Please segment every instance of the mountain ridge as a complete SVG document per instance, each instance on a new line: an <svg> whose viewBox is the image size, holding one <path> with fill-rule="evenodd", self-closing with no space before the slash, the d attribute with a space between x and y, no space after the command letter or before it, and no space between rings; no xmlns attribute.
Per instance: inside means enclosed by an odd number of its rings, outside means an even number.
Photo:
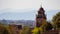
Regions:
<svg viewBox="0 0 60 34"><path fill-rule="evenodd" d="M2 11L4 12L0 14L0 19L3 19L10 20L8 19L13 20L35 20L36 16L37 10L20 10L23 12L8 12L13 10L10 10L6 11L8 10L4 11ZM60 10L52 10L48 11L45 11L45 12L47 16L47 20L52 20L53 16L58 12L60 12ZM25 11L27 12L24 12Z"/></svg>

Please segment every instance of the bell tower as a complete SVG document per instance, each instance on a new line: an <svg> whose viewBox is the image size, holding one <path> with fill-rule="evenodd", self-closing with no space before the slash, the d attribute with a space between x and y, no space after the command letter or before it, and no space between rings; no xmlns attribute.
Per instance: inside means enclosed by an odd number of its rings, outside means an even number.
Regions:
<svg viewBox="0 0 60 34"><path fill-rule="evenodd" d="M46 18L45 11L42 7L41 5L41 8L38 10L38 14L36 16L36 27L40 27L43 23L44 25L44 21L46 21Z"/></svg>

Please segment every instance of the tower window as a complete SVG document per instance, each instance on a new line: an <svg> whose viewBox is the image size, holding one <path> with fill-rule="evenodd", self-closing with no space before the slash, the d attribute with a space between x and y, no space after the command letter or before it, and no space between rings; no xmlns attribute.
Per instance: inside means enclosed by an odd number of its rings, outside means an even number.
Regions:
<svg viewBox="0 0 60 34"><path fill-rule="evenodd" d="M37 18L42 18L42 16L37 16Z"/></svg>

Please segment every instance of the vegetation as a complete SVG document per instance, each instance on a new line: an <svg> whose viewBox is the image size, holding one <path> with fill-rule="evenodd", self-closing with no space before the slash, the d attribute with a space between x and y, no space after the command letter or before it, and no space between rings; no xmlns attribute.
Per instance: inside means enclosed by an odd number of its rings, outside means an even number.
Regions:
<svg viewBox="0 0 60 34"><path fill-rule="evenodd" d="M32 33L35 34L40 34L40 29L36 27L32 30Z"/></svg>
<svg viewBox="0 0 60 34"><path fill-rule="evenodd" d="M40 33L45 32L51 30L53 27L51 23L50 22L46 22L44 26L43 24L42 26L38 28L39 27L35 27L33 31L32 29L33 34L42 34Z"/></svg>
<svg viewBox="0 0 60 34"><path fill-rule="evenodd" d="M59 12L53 17L52 21L55 29L56 29L60 30L60 12Z"/></svg>
<svg viewBox="0 0 60 34"><path fill-rule="evenodd" d="M0 25L0 34L9 34L9 33L6 27L2 25Z"/></svg>
<svg viewBox="0 0 60 34"><path fill-rule="evenodd" d="M47 23L45 27L46 31L48 31L52 29L53 27L51 23L52 22L47 22Z"/></svg>
<svg viewBox="0 0 60 34"><path fill-rule="evenodd" d="M24 26L20 32L20 34L31 34L31 31L29 26Z"/></svg>
<svg viewBox="0 0 60 34"><path fill-rule="evenodd" d="M25 26L21 29L23 30L20 30L20 34L32 34L30 33L37 34L42 34L40 33L45 32L51 30L53 28L59 30L60 30L60 12L59 12L53 17L52 22L53 23L45 21L44 20L44 24L41 25L43 26L38 27L40 28L36 27L32 30L32 28L31 30L29 26ZM0 34L11 34L11 31L8 26L4 26L4 24L0 23Z"/></svg>

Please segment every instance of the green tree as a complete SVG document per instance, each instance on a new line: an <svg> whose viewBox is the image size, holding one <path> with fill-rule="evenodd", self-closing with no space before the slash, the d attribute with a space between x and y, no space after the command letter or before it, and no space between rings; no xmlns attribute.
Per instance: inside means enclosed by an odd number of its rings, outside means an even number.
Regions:
<svg viewBox="0 0 60 34"><path fill-rule="evenodd" d="M0 34L9 34L9 33L6 27L5 27L1 25L0 26Z"/></svg>
<svg viewBox="0 0 60 34"><path fill-rule="evenodd" d="M60 31L60 12L59 12L53 17L52 21L55 29L59 29Z"/></svg>
<svg viewBox="0 0 60 34"><path fill-rule="evenodd" d="M31 31L29 26L24 26L20 32L20 34L31 34Z"/></svg>
<svg viewBox="0 0 60 34"><path fill-rule="evenodd" d="M40 28L36 27L32 30L32 34L40 34L40 29L43 30Z"/></svg>
<svg viewBox="0 0 60 34"><path fill-rule="evenodd" d="M46 22L48 23L44 26L46 31L51 30L53 27L51 23L52 22Z"/></svg>

